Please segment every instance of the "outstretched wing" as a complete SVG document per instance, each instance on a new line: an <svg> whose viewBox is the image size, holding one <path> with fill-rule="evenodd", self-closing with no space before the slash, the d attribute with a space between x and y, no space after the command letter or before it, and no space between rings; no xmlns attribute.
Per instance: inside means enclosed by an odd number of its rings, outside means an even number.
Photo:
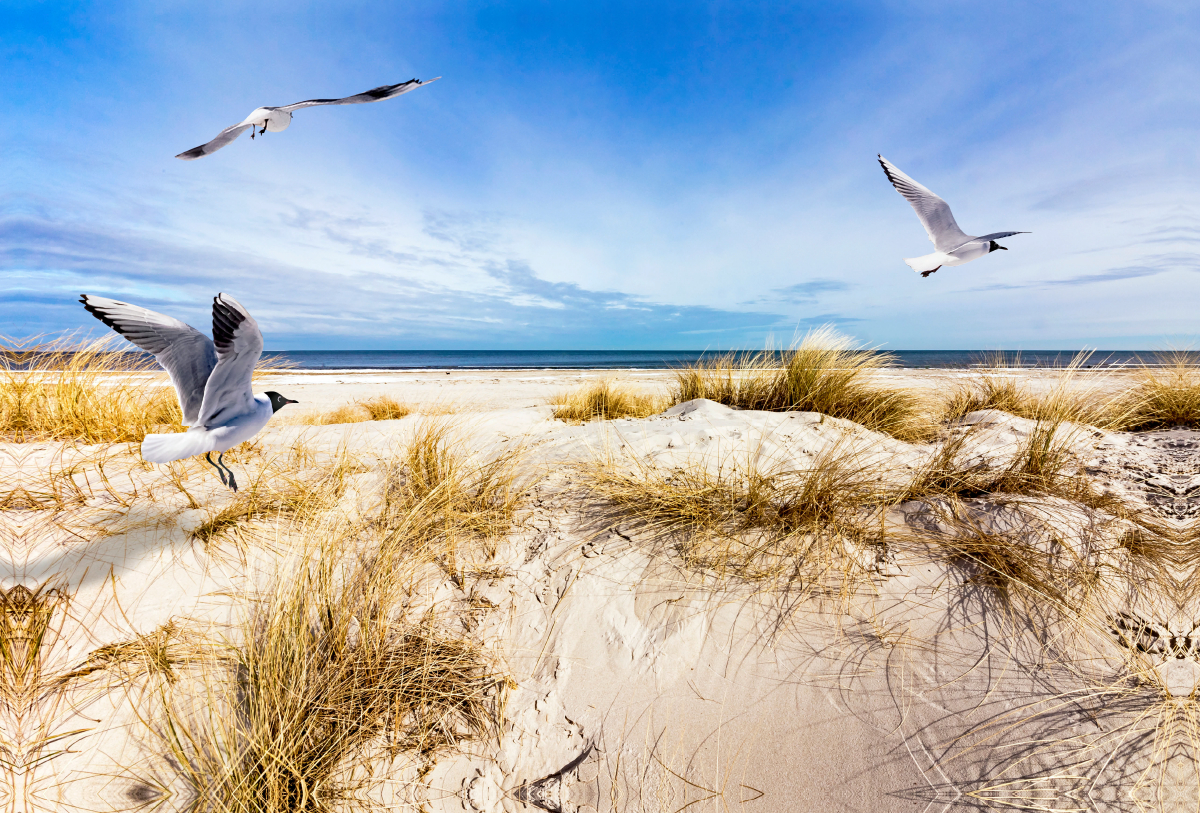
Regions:
<svg viewBox="0 0 1200 813"><path fill-rule="evenodd" d="M289 112L306 107L326 105L340 105L366 103L380 101L404 94L418 87L437 81L441 76L424 82L415 79L392 85L381 86L355 95L337 99L319 99L309 100L284 106L277 109Z"/></svg>
<svg viewBox="0 0 1200 813"><path fill-rule="evenodd" d="M193 160L215 152L233 141L246 130L254 126L253 124L240 123L224 129L212 140L204 144L179 154L174 157L184 160Z"/></svg>
<svg viewBox="0 0 1200 813"><path fill-rule="evenodd" d="M220 424L229 419L251 412L256 408L251 388L252 373L263 349L263 338L256 322L239 302L222 293L213 298L213 339L218 361L206 384L198 424L207 427Z"/></svg>
<svg viewBox="0 0 1200 813"><path fill-rule="evenodd" d="M980 236L972 239L982 242L999 239L1023 233L1030 233L1032 232L1016 231L1011 231L1007 232L1001 232Z"/></svg>
<svg viewBox="0 0 1200 813"><path fill-rule="evenodd" d="M174 318L137 306L116 300L83 294L80 299L86 310L136 346L154 355L158 363L166 370L177 393L183 417L183 424L189 426L197 423L206 383L218 361L213 342L194 328Z"/></svg>
<svg viewBox="0 0 1200 813"><path fill-rule="evenodd" d="M975 238L964 233L957 224L947 203L928 189L906 175L880 155L876 156L886 175L898 192L912 205L936 249L942 252L948 252Z"/></svg>

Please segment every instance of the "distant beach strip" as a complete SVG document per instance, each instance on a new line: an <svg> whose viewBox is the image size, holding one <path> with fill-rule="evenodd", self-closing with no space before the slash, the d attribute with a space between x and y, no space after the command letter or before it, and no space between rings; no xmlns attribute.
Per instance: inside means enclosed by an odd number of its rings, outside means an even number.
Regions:
<svg viewBox="0 0 1200 813"><path fill-rule="evenodd" d="M266 351L263 358L278 359L299 370L411 370L434 369L489 370L577 369L671 369L684 367L726 354L730 351L491 351L455 350L433 351L380 351ZM967 369L981 367L1048 368L1065 367L1076 357L1078 351L1064 350L1001 351L976 350L906 351L884 351L895 358L897 367L913 369ZM1172 351L1095 351L1083 365L1082 369L1118 369L1161 365ZM1194 363L1200 362L1200 351L1186 351L1185 355Z"/></svg>

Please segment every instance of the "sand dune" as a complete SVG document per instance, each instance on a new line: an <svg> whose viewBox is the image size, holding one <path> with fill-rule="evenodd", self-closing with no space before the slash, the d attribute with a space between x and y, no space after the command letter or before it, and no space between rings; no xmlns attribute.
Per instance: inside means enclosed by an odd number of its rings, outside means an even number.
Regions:
<svg viewBox="0 0 1200 813"><path fill-rule="evenodd" d="M6 552L4 751L14 809L232 810L229 781L202 773L224 763L239 777L255 755L252 669L276 655L255 649L297 606L317 659L287 662L324 676L369 634L365 607L391 600L382 647L422 641L427 682L434 647L455 647L456 667L438 673L459 695L379 714L366 733L362 707L316 726L315 741L350 743L319 788L268 765L244 776L285 788L276 809L352 809L355 799L426 810L966 810L998 804L1032 809L1167 810L1196 801L1197 646L1192 637L1200 431L1122 433L979 410L951 422L933 442L908 443L820 413L737 410L699 399L647 418L565 424L546 401L598 373L280 373L272 385L317 412L384 393L416 408L403 419L320 426L273 424L256 443L225 456L245 488L234 496L199 462L145 466L131 447L51 442L4 443L0 456L5 493L0 520ZM644 390L666 384L662 373L617 374ZM938 371L904 381L935 389L958 374ZM350 619L340 643L330 643L336 610ZM306 605L299 584L337 600ZM817 494L830 501L827 515L809 512ZM820 493L813 477L837 469Z"/></svg>

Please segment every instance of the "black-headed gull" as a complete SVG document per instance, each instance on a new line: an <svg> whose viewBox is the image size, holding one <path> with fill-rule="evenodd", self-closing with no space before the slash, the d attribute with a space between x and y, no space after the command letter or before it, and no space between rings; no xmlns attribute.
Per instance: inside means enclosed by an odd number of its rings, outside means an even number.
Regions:
<svg viewBox="0 0 1200 813"><path fill-rule="evenodd" d="M166 315L113 299L83 294L80 300L88 311L140 349L151 353L168 374L176 390L187 432L147 435L141 444L142 457L149 462L164 463L200 454L216 469L223 483L236 492L238 487L232 471L223 464L223 453L257 434L268 422L272 415L286 404L298 403L272 391L256 395L251 390L251 376L263 349L263 338L256 322L236 300L222 293L213 298L213 340L186 324ZM210 457L212 450L220 453L216 463Z"/></svg>
<svg viewBox="0 0 1200 813"><path fill-rule="evenodd" d="M250 128L252 140L255 135L255 128L261 127L259 136L267 131L278 132L285 130L291 122L293 111L303 108L315 106L356 104L380 101L398 96L442 78L436 77L425 82L415 79L392 85L381 86L355 95L338 99L315 99L279 107L261 107L256 109L241 122L225 129L207 143L179 154L175 157L185 160L193 160L215 152L233 141L246 130Z"/></svg>
<svg viewBox="0 0 1200 813"><path fill-rule="evenodd" d="M944 265L951 266L962 265L996 250L1008 250L997 244L995 240L1026 232L1015 231L1001 232L976 237L965 234L958 226L947 203L938 196L905 174L880 155L876 155L887 177L902 196L912 205L936 249L934 253L914 258L905 258L904 262L923 277L927 277Z"/></svg>

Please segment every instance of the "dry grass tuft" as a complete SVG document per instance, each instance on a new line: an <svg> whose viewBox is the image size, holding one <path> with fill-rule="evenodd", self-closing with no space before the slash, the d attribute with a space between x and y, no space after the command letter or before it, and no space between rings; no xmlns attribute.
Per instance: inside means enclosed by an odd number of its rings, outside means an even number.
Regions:
<svg viewBox="0 0 1200 813"><path fill-rule="evenodd" d="M618 522L647 536L653 547L673 553L686 566L721 579L731 577L749 581L808 586L836 572L842 585L854 567L847 544L871 546L879 541L878 507L886 498L875 476L834 448L819 456L808 470L766 473L753 469L720 471L714 474L700 467L668 471L641 464L631 473L602 461L584 469L591 497L605 510L607 522Z"/></svg>
<svg viewBox="0 0 1200 813"><path fill-rule="evenodd" d="M457 582L461 577L461 553L465 545L482 545L485 556L493 555L497 541L507 535L512 525L520 495L517 480L520 451L515 448L483 462L472 460L444 422L427 421L418 427L412 440L402 454L388 464L383 486L380 512L376 521L383 549L402 548L405 556L437 563Z"/></svg>
<svg viewBox="0 0 1200 813"><path fill-rule="evenodd" d="M413 410L408 406L389 396L384 395L361 401L360 405L367 411L373 421L400 419L409 415Z"/></svg>
<svg viewBox="0 0 1200 813"><path fill-rule="evenodd" d="M111 334L101 339L80 344L69 336L55 340L0 338L0 438L18 442L73 439L88 443L140 442L148 432L183 431L177 397L168 377L151 356L132 350L119 335ZM270 358L259 361L255 376L280 372L290 363Z"/></svg>
<svg viewBox="0 0 1200 813"><path fill-rule="evenodd" d="M942 410L942 420L955 420L977 410L993 409L1045 424L1079 423L1110 429L1123 429L1128 420L1129 409L1120 399L1103 393L1099 386L1099 379L1083 380L1082 367L1092 355L1086 351L1075 355L1066 367L1060 370L1057 379L1049 389L1039 392L1008 368L1020 360L1019 354L1011 360L1000 354L990 359L990 369L985 369L953 390L945 400Z"/></svg>
<svg viewBox="0 0 1200 813"><path fill-rule="evenodd" d="M406 575L412 566L396 556L401 546L384 547L363 558L344 556L357 539L357 529L313 528L309 536L322 539L320 550L305 559L298 572L280 580L271 594L256 604L242 628L239 641L228 643L226 659L234 668L207 675L207 696L172 694L165 705L165 722L157 728L166 746L172 766L193 789L198 809L241 813L328 810L356 790L349 769L377 755L415 754L430 764L434 755L470 740L499 735L506 681L495 674L478 644L440 629L431 614L412 618L411 598L417 591Z"/></svg>
<svg viewBox="0 0 1200 813"><path fill-rule="evenodd" d="M250 483L242 487L232 501L194 529L191 534L193 538L207 543L254 520L271 517L302 521L335 507L348 488L350 476L363 470L357 460L343 447L322 461L303 443L298 442L285 454L267 461L258 471Z"/></svg>
<svg viewBox="0 0 1200 813"><path fill-rule="evenodd" d="M65 339L54 341L0 339L0 434L16 441L77 439L87 443L138 442L149 432L167 428L183 430L176 395L168 379L152 358L116 349L124 340L115 335L80 345Z"/></svg>
<svg viewBox="0 0 1200 813"><path fill-rule="evenodd" d="M1132 431L1177 427L1200 428L1200 368L1192 354L1181 351L1162 355L1157 358L1164 367L1144 371L1136 385L1123 395L1122 402L1127 415L1122 428Z"/></svg>
<svg viewBox="0 0 1200 813"><path fill-rule="evenodd" d="M809 332L797 345L783 352L731 353L678 371L673 404L703 397L735 408L777 411L811 411L846 419L905 440L924 440L932 434L935 426L918 395L907 391L887 388L871 381L870 374L890 365L893 358L858 346L828 327Z"/></svg>
<svg viewBox="0 0 1200 813"><path fill-rule="evenodd" d="M323 413L314 413L302 416L297 423L304 425L314 425L318 426L361 422L399 419L411 414L413 409L389 396L379 396L368 400L354 402Z"/></svg>
<svg viewBox="0 0 1200 813"><path fill-rule="evenodd" d="M554 418L571 423L580 423L593 420L609 420L623 418L644 418L658 413L667 406L666 399L643 393L609 379L585 384L560 395L552 402L558 405L554 412Z"/></svg>
<svg viewBox="0 0 1200 813"><path fill-rule="evenodd" d="M131 640L103 646L93 651L82 665L60 676L55 682L61 685L102 672L119 676L122 681L144 676L159 678L173 685L178 679L177 668L185 667L205 658L205 650L197 644L196 637L180 627L173 618L149 633L137 636Z"/></svg>

